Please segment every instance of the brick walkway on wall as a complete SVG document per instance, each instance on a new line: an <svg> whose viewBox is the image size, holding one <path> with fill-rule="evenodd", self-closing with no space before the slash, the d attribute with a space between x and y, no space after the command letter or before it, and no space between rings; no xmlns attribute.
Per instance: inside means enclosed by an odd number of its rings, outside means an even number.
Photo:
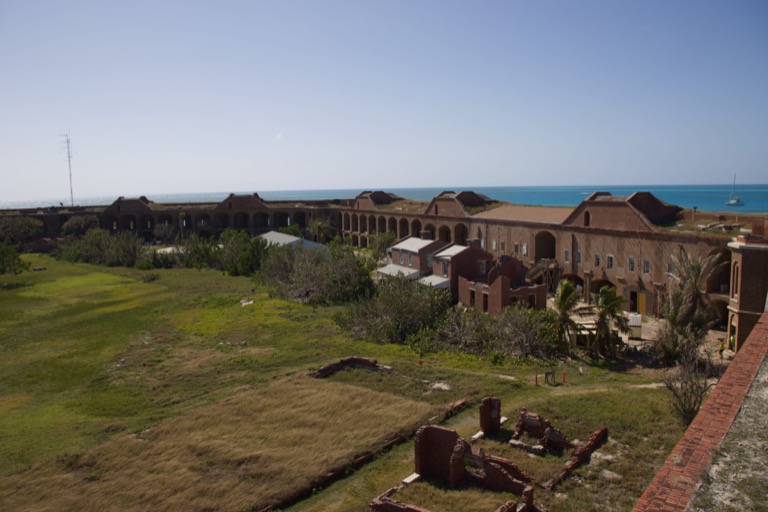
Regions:
<svg viewBox="0 0 768 512"><path fill-rule="evenodd" d="M763 315L695 418L633 509L633 512L681 512L685 510L692 498L705 470L710 462L712 451L722 443L741 407L743 401L768 351L768 312Z"/></svg>

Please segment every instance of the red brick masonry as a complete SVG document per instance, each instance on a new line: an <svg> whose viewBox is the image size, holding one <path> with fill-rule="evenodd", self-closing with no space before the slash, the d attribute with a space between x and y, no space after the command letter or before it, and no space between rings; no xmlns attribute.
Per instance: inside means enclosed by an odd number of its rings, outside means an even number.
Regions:
<svg viewBox="0 0 768 512"><path fill-rule="evenodd" d="M745 397L768 351L768 313L764 313L707 400L698 414L633 509L633 512L660 511L665 512L684 511L691 500L704 472L711 460L711 454L723 441L738 413Z"/></svg>

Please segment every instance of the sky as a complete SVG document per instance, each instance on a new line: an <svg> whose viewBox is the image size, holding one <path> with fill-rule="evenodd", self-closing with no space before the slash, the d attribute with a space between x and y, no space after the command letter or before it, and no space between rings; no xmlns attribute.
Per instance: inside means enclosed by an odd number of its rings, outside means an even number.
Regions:
<svg viewBox="0 0 768 512"><path fill-rule="evenodd" d="M69 197L68 165L61 134L71 135L74 199L93 196L242 191L432 187L726 183L768 183L768 3L763 0L578 0L464 0L292 0L206 1L0 0L0 202Z"/></svg>

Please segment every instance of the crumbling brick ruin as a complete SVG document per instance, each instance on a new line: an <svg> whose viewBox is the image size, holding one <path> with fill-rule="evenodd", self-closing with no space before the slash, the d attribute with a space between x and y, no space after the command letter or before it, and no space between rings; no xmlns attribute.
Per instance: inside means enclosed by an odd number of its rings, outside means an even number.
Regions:
<svg viewBox="0 0 768 512"><path fill-rule="evenodd" d="M453 430L435 425L423 426L417 430L414 444L415 472L398 486L390 489L375 498L369 505L372 510L379 512L431 512L426 509L396 500L393 496L402 487L423 477L444 481L452 490L469 483L491 490L512 493L520 497L519 501L510 500L494 512L533 512L537 510L533 502L534 486L550 490L564 481L579 466L588 460L591 455L608 438L608 429L604 426L595 431L585 443L577 445L568 440L566 436L540 415L521 408L510 444L543 456L548 450L561 453L565 450L576 448L557 477L543 484L524 472L513 462L503 458L485 454L482 448L476 449ZM480 420L481 434L500 431L502 422L500 398L486 397L480 403ZM530 446L518 440L525 433L537 440L540 445Z"/></svg>
<svg viewBox="0 0 768 512"><path fill-rule="evenodd" d="M493 397L486 397L482 399L480 406L480 429L486 434L497 432L501 429L501 403L500 399Z"/></svg>
<svg viewBox="0 0 768 512"><path fill-rule="evenodd" d="M566 449L574 448L574 446L561 431L552 426L550 422L538 414L530 413L525 408L519 409L519 416L512 438L518 441L524 432L531 437L538 439L538 444L549 451L560 452Z"/></svg>

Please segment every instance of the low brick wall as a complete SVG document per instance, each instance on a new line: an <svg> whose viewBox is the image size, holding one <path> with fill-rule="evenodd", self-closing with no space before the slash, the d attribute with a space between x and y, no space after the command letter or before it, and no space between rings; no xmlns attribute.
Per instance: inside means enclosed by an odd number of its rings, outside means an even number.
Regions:
<svg viewBox="0 0 768 512"><path fill-rule="evenodd" d="M634 507L632 512L682 512L687 508L711 459L712 451L721 445L740 409L743 401L768 351L768 313L764 313L735 357L694 420Z"/></svg>

